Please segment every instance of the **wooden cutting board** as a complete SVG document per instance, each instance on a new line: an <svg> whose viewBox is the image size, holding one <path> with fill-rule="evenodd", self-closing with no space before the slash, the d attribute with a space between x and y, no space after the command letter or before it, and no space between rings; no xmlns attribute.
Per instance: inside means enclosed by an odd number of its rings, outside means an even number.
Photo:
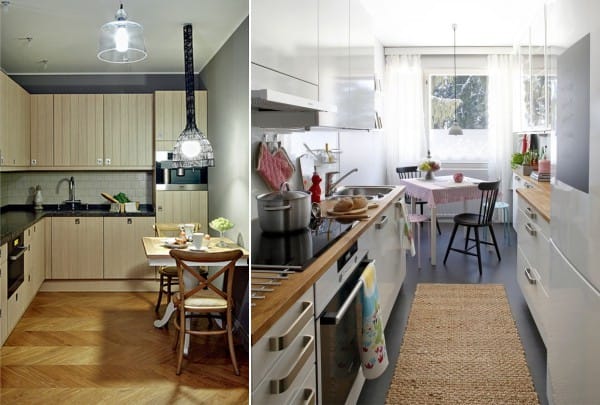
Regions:
<svg viewBox="0 0 600 405"><path fill-rule="evenodd" d="M103 192L101 194L104 198L113 203L119 203L119 201L114 198L114 197L107 193Z"/></svg>
<svg viewBox="0 0 600 405"><path fill-rule="evenodd" d="M354 215L365 214L367 211L368 207L366 205L365 207L348 211L340 212L334 211L333 209L329 209L327 210L327 214L333 216L349 216Z"/></svg>

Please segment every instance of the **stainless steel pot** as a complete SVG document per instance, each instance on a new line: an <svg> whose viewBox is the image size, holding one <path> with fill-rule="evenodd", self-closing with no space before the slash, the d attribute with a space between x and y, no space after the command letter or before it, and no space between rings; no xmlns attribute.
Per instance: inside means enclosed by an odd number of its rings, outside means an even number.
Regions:
<svg viewBox="0 0 600 405"><path fill-rule="evenodd" d="M311 217L311 208L310 193L302 191L290 191L288 183L282 183L281 187L279 191L263 194L257 196L257 204L259 220L259 224L264 232L268 232L283 233L295 231L305 228L309 225Z"/></svg>

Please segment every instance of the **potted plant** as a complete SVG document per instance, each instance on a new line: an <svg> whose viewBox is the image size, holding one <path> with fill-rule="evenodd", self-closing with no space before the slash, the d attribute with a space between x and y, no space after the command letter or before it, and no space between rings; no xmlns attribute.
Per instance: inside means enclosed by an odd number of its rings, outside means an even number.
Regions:
<svg viewBox="0 0 600 405"><path fill-rule="evenodd" d="M532 169L533 152L529 151L525 153L513 153L511 160L511 167L519 174L525 176L530 176Z"/></svg>

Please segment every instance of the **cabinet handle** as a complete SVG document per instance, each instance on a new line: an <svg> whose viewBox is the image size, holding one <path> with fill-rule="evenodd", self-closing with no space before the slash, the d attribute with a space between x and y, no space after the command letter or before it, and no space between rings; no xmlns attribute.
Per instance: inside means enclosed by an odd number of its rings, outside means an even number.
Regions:
<svg viewBox="0 0 600 405"><path fill-rule="evenodd" d="M102 158L98 158L97 160L97 164L98 166L102 166L103 164L103 160Z"/></svg>
<svg viewBox="0 0 600 405"><path fill-rule="evenodd" d="M537 213L530 207L526 207L525 212L526 210L526 215L531 219L536 219L537 217Z"/></svg>
<svg viewBox="0 0 600 405"><path fill-rule="evenodd" d="M388 216L385 216L384 214L379 222L375 224L375 229L381 229L385 226L388 221Z"/></svg>
<svg viewBox="0 0 600 405"><path fill-rule="evenodd" d="M525 188L530 189L534 188L534 186L528 183L524 183L525 187Z"/></svg>
<svg viewBox="0 0 600 405"><path fill-rule="evenodd" d="M527 223L525 226L525 230L532 236L536 236L537 235L537 231L536 230L531 223Z"/></svg>
<svg viewBox="0 0 600 405"><path fill-rule="evenodd" d="M79 225L80 223L80 219L78 218L75 219L75 224Z"/></svg>
<svg viewBox="0 0 600 405"><path fill-rule="evenodd" d="M105 161L105 165L110 166L111 164L111 158L106 158Z"/></svg>
<svg viewBox="0 0 600 405"><path fill-rule="evenodd" d="M31 165L37 165L37 160L36 159L32 159L31 161Z"/></svg>
<svg viewBox="0 0 600 405"><path fill-rule="evenodd" d="M133 223L131 218L127 218L127 224L131 225Z"/></svg>
<svg viewBox="0 0 600 405"><path fill-rule="evenodd" d="M313 389L309 388L303 388L305 389L300 389L298 394L292 403L298 403L300 400L302 405L314 405L316 404L315 397L315 393Z"/></svg>
<svg viewBox="0 0 600 405"><path fill-rule="evenodd" d="M271 393L274 394L280 394L286 391L293 383L297 375L314 351L314 336L303 336L303 340L304 346L302 351L297 360L286 376L280 379L270 381Z"/></svg>
<svg viewBox="0 0 600 405"><path fill-rule="evenodd" d="M269 349L273 352L282 350L288 347L291 343L298 335L307 322L312 318L313 306L313 302L302 302L302 312L293 324L280 336L270 337L269 342Z"/></svg>
<svg viewBox="0 0 600 405"><path fill-rule="evenodd" d="M537 279L533 276L531 267L530 269L529 267L525 268L525 274L527 279L530 284L535 284L537 283Z"/></svg>

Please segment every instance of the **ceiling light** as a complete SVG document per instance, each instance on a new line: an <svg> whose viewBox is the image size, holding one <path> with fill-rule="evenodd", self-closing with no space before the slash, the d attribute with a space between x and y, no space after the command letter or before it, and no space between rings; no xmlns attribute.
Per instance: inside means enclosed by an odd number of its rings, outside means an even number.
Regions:
<svg viewBox="0 0 600 405"><path fill-rule="evenodd" d="M194 71L193 63L192 24L187 24L183 26L184 49L185 81L186 101L186 116L187 120L186 127L179 136L174 147L172 160L167 164L172 168L177 168L177 175L184 175L184 168L203 167L214 167L214 161L213 149L205 134L199 131L196 124L195 117Z"/></svg>
<svg viewBox="0 0 600 405"><path fill-rule="evenodd" d="M457 85L456 64L456 31L457 25L453 24L452 26L454 33L453 58L454 62L454 121L449 131L449 135L463 135L463 132L457 121L457 104L456 89Z"/></svg>
<svg viewBox="0 0 600 405"><path fill-rule="evenodd" d="M103 61L111 63L133 63L146 59L147 55L143 34L143 27L139 24L135 22L127 20L127 15L123 8L123 4L121 4L115 15L115 21L109 22L105 24L101 27L99 43L98 58Z"/></svg>

